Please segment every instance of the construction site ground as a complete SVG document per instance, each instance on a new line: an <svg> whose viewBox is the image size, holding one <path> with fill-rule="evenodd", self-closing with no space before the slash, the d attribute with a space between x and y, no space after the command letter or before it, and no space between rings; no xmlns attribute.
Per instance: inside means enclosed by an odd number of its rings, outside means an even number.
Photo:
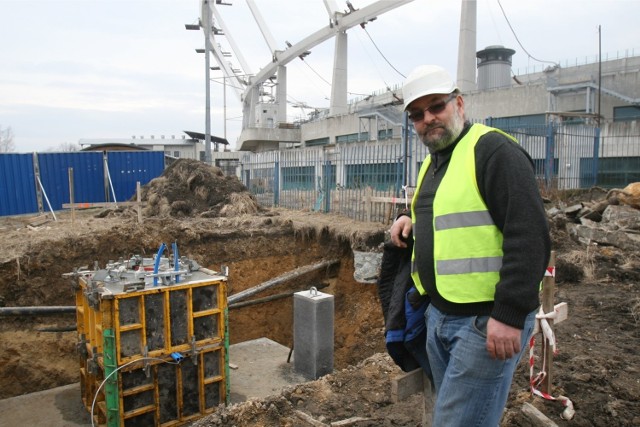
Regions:
<svg viewBox="0 0 640 427"><path fill-rule="evenodd" d="M289 426L328 425L347 419L350 426L419 426L422 422L422 399L418 394L397 403L391 399L391 380L402 373L384 351L384 321L375 283L358 283L354 278L353 250L378 250L390 225L355 221L334 215L282 209L263 209L253 206L246 190L224 182L207 182L207 174L187 177L186 187L174 189L184 197L176 204L169 196L155 197L153 191L161 194L161 187L146 185L146 206L141 225L135 209L93 209L58 213L56 219L31 227L27 217L0 218L3 249L0 255L0 305L8 307L29 306L74 306L73 285L62 276L75 268L138 254L151 257L162 242L177 242L182 255L195 259L200 265L217 270L221 265L229 266L229 296L302 266L333 258L340 261L337 272L329 277L323 272L315 272L257 296L261 297L322 286L322 291L335 295L335 335L334 372L319 379L288 386L268 396L234 403L195 423L199 426ZM576 412L572 421L561 419L562 404L532 396L529 387L529 367L527 358L522 359L513 384L501 426L531 426L520 408L528 401L559 426L640 426L640 290L640 248L632 250L575 241L566 230L566 220L555 218L551 222L553 248L557 256L555 303L566 302L569 307L568 319L556 326L558 352L554 358L551 395L564 395L572 401ZM0 319L0 400L79 382L79 371L73 315L4 317ZM229 334L232 345L265 337L289 349L292 345L292 298L283 298L229 311ZM205 186L231 189L219 201L203 203L206 207L196 211L197 204L186 197L190 194L206 199L195 184L199 178ZM572 194L573 200L549 200L548 209L595 198L591 193ZM541 369L538 346L536 350L536 371ZM4 410L0 417L0 426L7 425ZM81 399L68 393L64 399Z"/></svg>

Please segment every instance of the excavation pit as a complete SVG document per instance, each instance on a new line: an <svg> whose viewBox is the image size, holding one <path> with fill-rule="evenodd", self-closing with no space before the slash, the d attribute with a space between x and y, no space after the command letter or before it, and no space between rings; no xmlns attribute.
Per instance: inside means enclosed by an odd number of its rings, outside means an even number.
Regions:
<svg viewBox="0 0 640 427"><path fill-rule="evenodd" d="M336 259L330 267L314 269L272 286L234 305L230 304L228 317L230 345L265 338L291 349L293 345L293 293L315 287L335 296L335 369L342 369L384 350L383 321L375 284L357 282L354 278L353 250L375 250L383 240L385 227L315 213L274 211L230 218L151 218L138 225L135 216L125 213L96 218L96 211L77 212L74 222L68 214L60 214L58 220L38 230L7 226L12 241L0 264L0 294L6 307L49 306L75 306L73 282L64 275L82 266L103 265L111 261L136 255L152 257L162 242L177 242L181 254L212 270L228 267L228 297L307 266ZM78 343L74 315L63 315L5 317L0 328L0 338L3 344L0 399L78 382L79 377L76 347Z"/></svg>

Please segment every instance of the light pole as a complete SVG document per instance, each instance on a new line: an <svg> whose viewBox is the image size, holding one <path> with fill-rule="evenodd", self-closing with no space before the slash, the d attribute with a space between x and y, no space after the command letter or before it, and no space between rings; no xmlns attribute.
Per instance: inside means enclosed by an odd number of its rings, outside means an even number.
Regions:
<svg viewBox="0 0 640 427"><path fill-rule="evenodd" d="M224 136L223 134L225 141L227 138L227 127L226 120L227 122L226 113L227 113L226 108L226 82L227 78L224 74L224 71L221 77L223 80L223 128ZM217 71L221 71L221 68L218 66L213 66L215 67L211 67L211 70ZM213 78L214 81L217 78Z"/></svg>
<svg viewBox="0 0 640 427"><path fill-rule="evenodd" d="M185 24L185 28L188 30L198 30L202 27L205 38L205 49L196 49L196 52L205 54L205 139L205 163L212 166L211 143L211 128L210 105L210 45L211 23L211 12L208 4L208 0L203 0L202 7L202 19L199 25L191 24ZM216 152L217 150L217 143L216 145Z"/></svg>

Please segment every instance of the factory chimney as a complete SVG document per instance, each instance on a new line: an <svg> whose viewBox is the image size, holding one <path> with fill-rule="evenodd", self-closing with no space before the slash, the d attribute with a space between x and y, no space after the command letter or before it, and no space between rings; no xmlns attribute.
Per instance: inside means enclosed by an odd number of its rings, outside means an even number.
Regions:
<svg viewBox="0 0 640 427"><path fill-rule="evenodd" d="M457 83L458 87L463 93L476 90L476 66L475 62L476 50L476 28L477 0L461 0L461 10L458 55L457 76Z"/></svg>

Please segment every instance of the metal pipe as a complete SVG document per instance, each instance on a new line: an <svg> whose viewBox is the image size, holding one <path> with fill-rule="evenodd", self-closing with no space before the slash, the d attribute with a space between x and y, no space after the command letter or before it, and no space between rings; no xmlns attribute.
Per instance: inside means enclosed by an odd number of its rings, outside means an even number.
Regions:
<svg viewBox="0 0 640 427"><path fill-rule="evenodd" d="M288 272L282 275L245 290L229 296L227 300L229 305L245 299L248 297L277 285L281 284L289 280L297 278L305 274L315 272L322 269L329 269L334 266L339 264L339 260L330 260L328 261L322 261L315 264L304 266Z"/></svg>
<svg viewBox="0 0 640 427"><path fill-rule="evenodd" d="M52 333L63 332L68 332L77 331L77 325L73 324L75 325L59 326L46 327L40 328L36 328L36 331L41 332L48 332Z"/></svg>
<svg viewBox="0 0 640 427"><path fill-rule="evenodd" d="M76 313L76 306L26 306L24 307L0 307L0 317L5 316L14 316L37 315L46 315L67 314Z"/></svg>
<svg viewBox="0 0 640 427"><path fill-rule="evenodd" d="M252 300L241 302L233 303L228 305L229 310L234 309L245 307L272 301L282 299L293 296L296 293L301 291L292 291L290 292L282 293L269 296ZM328 287L329 285L325 283L321 283L317 285L313 285L316 289L320 289ZM304 290L310 289L310 286L306 286Z"/></svg>

